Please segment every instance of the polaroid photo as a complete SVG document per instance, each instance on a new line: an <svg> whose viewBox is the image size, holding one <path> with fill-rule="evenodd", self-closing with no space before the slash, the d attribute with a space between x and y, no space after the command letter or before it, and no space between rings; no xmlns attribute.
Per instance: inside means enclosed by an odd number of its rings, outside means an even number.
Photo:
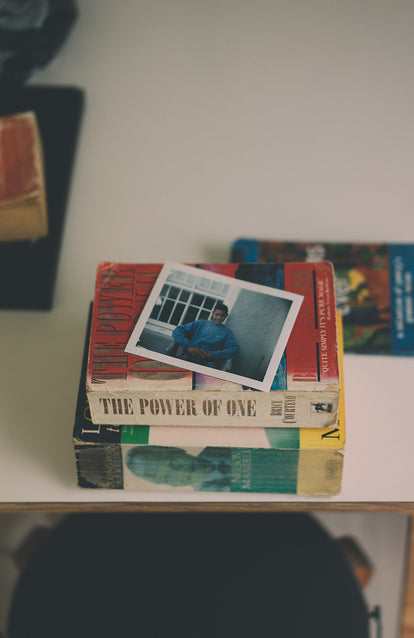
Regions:
<svg viewBox="0 0 414 638"><path fill-rule="evenodd" d="M163 266L125 348L125 352L166 363L171 365L239 384L261 391L269 391L303 300L301 295L241 280L198 268L170 262Z"/></svg>

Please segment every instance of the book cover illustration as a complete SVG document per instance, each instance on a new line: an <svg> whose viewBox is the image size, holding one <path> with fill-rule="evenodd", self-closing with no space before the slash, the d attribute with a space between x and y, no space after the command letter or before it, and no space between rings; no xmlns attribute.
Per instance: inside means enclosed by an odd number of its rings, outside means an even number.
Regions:
<svg viewBox="0 0 414 638"><path fill-rule="evenodd" d="M240 366L252 376L260 372L264 357L261 343L266 335L255 333L254 316L251 324L246 322L245 296L228 297L228 288L203 275L204 271L217 272L231 277L292 291L304 297L302 304L270 392L257 392L245 386L179 368L181 359L177 358L177 367L124 352L125 346L162 267L154 264L122 264L102 263L98 268L92 322L88 369L86 384L92 419L95 423L148 425L286 427L328 427L336 424L340 390L333 270L331 264L240 264L198 265L199 277L165 283L151 317L145 338L153 341L153 348L171 348L174 327L198 319L209 318L218 300L227 303L230 310L227 323L242 344L234 368Z"/></svg>
<svg viewBox="0 0 414 638"><path fill-rule="evenodd" d="M344 327L344 352L370 354L414 355L414 244L386 244L283 242L252 239L240 239L234 242L231 252L231 260L235 262L311 261L328 260L334 264L335 274L336 304L343 317Z"/></svg>

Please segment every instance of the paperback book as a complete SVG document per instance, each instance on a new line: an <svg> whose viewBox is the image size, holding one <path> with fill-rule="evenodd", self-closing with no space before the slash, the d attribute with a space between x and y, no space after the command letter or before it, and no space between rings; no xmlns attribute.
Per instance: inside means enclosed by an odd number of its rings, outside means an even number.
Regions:
<svg viewBox="0 0 414 638"><path fill-rule="evenodd" d="M197 276L173 271L162 287L141 338L154 351L174 353L177 366L125 352L128 341L162 268L161 264L136 264L102 263L98 268L93 309L86 387L92 421L98 424L233 427L294 427L327 428L337 423L340 387L333 267L330 263L254 264L205 264L197 266ZM228 311L226 325L234 333L240 346L239 354L231 362L233 372L246 378L246 384L214 378L210 375L185 369L173 338L175 328L210 319L218 304L224 304ZM278 325L278 315L273 306L254 304L242 292L216 280L214 272L228 277L288 291L303 296L303 301L269 392L253 390L248 384L250 378L260 378L272 353L267 343Z"/></svg>
<svg viewBox="0 0 414 638"><path fill-rule="evenodd" d="M345 440L345 420L344 397L342 388L338 423L332 428L296 428L172 427L96 424L92 423L85 387L88 344L87 339L82 367L73 435L78 486L88 488L205 492L252 492L312 495L332 495L340 492L344 459L342 451Z"/></svg>
<svg viewBox="0 0 414 638"><path fill-rule="evenodd" d="M288 242L252 239L239 239L232 244L231 255L231 262L252 262L307 261L314 262L327 260L333 263L335 271L336 304L343 317L344 327L344 352L370 354L414 355L414 244L387 244Z"/></svg>
<svg viewBox="0 0 414 638"><path fill-rule="evenodd" d="M0 118L0 164L1 168L0 191L0 241L4 242L24 240L34 240L47 235L48 231L48 224L42 143L35 113L29 112L19 113Z"/></svg>

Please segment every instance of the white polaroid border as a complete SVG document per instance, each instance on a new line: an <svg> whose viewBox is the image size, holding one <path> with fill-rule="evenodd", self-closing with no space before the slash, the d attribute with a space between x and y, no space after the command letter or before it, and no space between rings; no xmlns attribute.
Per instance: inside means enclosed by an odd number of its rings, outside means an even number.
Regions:
<svg viewBox="0 0 414 638"><path fill-rule="evenodd" d="M173 366L243 385L261 391L269 391L272 384L297 316L304 298L300 295L286 291L229 277L218 273L174 262L166 262L162 268L125 348L125 352L169 364ZM210 280L228 284L231 288L237 291L243 289L286 300L291 302L278 337L265 374L262 381L203 365L199 363L195 363L153 350L146 348L139 344L141 334L146 326L163 287L172 271L176 271L194 275Z"/></svg>

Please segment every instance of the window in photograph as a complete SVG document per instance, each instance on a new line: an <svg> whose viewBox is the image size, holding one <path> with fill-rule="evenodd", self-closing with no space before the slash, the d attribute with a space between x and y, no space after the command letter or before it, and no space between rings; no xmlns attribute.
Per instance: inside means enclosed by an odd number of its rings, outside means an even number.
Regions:
<svg viewBox="0 0 414 638"><path fill-rule="evenodd" d="M210 319L215 305L219 302L223 302L224 298L218 295L212 296L198 292L193 292L194 289L202 289L206 290L208 288L206 279L195 279L194 277L189 281L182 282L182 284L191 287L190 289L168 284L164 284L158 298L150 315L149 326L155 330L168 331L172 331L173 327L201 319ZM221 283L220 292L226 292L226 289Z"/></svg>

